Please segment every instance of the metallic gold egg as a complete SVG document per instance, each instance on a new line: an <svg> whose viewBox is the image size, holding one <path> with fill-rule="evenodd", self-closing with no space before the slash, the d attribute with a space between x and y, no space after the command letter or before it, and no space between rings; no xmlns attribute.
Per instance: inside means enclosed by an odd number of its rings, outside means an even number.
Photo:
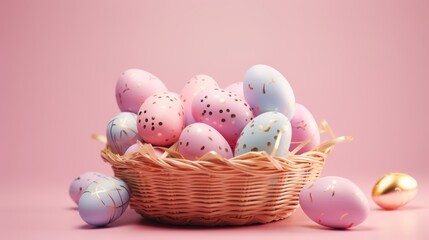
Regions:
<svg viewBox="0 0 429 240"><path fill-rule="evenodd" d="M376 204L385 209L390 210L398 209L406 204L414 198L416 194L418 189L418 185L416 180L412 177L404 173L395 172L387 174L378 180L373 188L372 193L372 198Z"/></svg>

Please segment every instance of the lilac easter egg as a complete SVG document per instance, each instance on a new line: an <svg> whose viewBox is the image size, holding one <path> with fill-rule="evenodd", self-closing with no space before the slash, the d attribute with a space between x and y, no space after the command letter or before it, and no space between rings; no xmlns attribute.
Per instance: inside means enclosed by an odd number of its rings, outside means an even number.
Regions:
<svg viewBox="0 0 429 240"><path fill-rule="evenodd" d="M139 69L128 69L122 73L122 74L118 79L116 87L116 95L117 103L121 111L126 112L130 112L137 113L141 105L145 100L149 96L158 92L163 92L167 91L167 88L162 81L152 74L146 71Z"/></svg>
<svg viewBox="0 0 429 240"><path fill-rule="evenodd" d="M225 86L225 90L230 91L234 93L238 96L243 99L245 99L243 89L243 82L236 82L232 84L231 84L226 87Z"/></svg>
<svg viewBox="0 0 429 240"><path fill-rule="evenodd" d="M315 222L321 225L333 228L342 228L340 229L350 228L358 225L364 221L367 217L369 212L369 204L367 199L362 191L359 187L349 180L341 177L333 176L328 176L319 179L305 186L301 191L299 200L302 208L306 215Z"/></svg>
<svg viewBox="0 0 429 240"><path fill-rule="evenodd" d="M128 187L125 182L115 177L103 177L99 178L89 185L80 198L78 205L79 213L82 219L88 224L96 226L104 226L117 220L124 212L129 204L130 192Z"/></svg>
<svg viewBox="0 0 429 240"><path fill-rule="evenodd" d="M211 77L207 75L201 74L195 76L188 81L181 91L181 99L183 103L185 112L186 120L186 125L188 125L195 122L195 120L192 115L192 103L194 98L199 92L203 90L208 89L218 88L218 85L216 81Z"/></svg>
<svg viewBox="0 0 429 240"><path fill-rule="evenodd" d="M200 91L195 97L192 104L192 110L193 116L197 122L201 122L211 126L221 133L231 146L234 147L241 132L245 125L253 119L253 115L249 105L242 99L232 92L216 88L214 89Z"/></svg>
<svg viewBox="0 0 429 240"><path fill-rule="evenodd" d="M138 113L138 122L137 120L138 131L140 135L145 142L160 146L168 146L176 142L179 138L181 132L185 125L185 117L183 104L176 94L167 92L152 95L146 99L146 101L142 104Z"/></svg>
<svg viewBox="0 0 429 240"><path fill-rule="evenodd" d="M243 88L245 99L253 109L254 117L264 112L275 111L285 114L288 119L292 119L294 113L295 103L295 97L292 89L289 83L283 75L279 71L269 66L260 64L253 66L246 72L243 83Z"/></svg>
<svg viewBox="0 0 429 240"><path fill-rule="evenodd" d="M71 182L69 189L69 194L73 201L77 204L78 204L79 199L88 186L95 180L101 177L105 176L106 175L96 172L87 172L80 175Z"/></svg>
<svg viewBox="0 0 429 240"><path fill-rule="evenodd" d="M290 148L290 152L303 142L311 138L310 142L298 151L297 154L300 154L311 150L320 144L320 134L318 126L316 121L311 113L307 108L302 105L297 103L295 106L295 111L294 116L291 121L292 129L292 142Z"/></svg>
<svg viewBox="0 0 429 240"><path fill-rule="evenodd" d="M180 136L179 141L178 151L187 159L192 160L197 159L201 157L205 154L211 151L215 151L220 155L228 159L232 157L232 151L228 143L224 138L217 130L210 126L206 124L202 123L194 123L187 126L182 132Z"/></svg>
<svg viewBox="0 0 429 240"><path fill-rule="evenodd" d="M280 141L279 146L274 156L280 156L284 157L288 152L291 139L291 125L288 118L282 114L277 112L266 112L256 117L250 122L246 126L241 133L235 148L235 156L236 156L253 151L264 151L270 154L273 152L276 141ZM281 139L278 139L279 135Z"/></svg>
<svg viewBox="0 0 429 240"><path fill-rule="evenodd" d="M142 144L141 143L137 143L133 145L128 148L124 155L126 155L134 153L139 151L142 146ZM154 150L155 154L159 157L160 156L165 152L163 151L162 150L158 148L154 148Z"/></svg>
<svg viewBox="0 0 429 240"><path fill-rule="evenodd" d="M141 141L141 138L138 134L137 125L137 115L133 113L129 112L121 112L111 119L108 124L106 131L106 136L108 141L108 145L110 146L112 152L118 154L123 155L128 148L132 145L136 143L138 140Z"/></svg>

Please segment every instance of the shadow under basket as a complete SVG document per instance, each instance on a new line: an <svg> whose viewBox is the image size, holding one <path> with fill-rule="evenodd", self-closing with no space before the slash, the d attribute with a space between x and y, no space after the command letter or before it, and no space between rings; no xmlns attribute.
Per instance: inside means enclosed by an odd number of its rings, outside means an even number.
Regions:
<svg viewBox="0 0 429 240"><path fill-rule="evenodd" d="M311 151L300 155L296 155L292 153L285 157L275 157L265 152L252 152L229 159L225 159L214 152L208 153L198 160L188 160L183 158L181 154L176 151L176 144L169 148L160 148L166 152L159 158L155 153L154 148L149 144L143 144L138 152L121 156L114 153L107 147L101 151L102 158L112 166L115 176L126 182L130 188L131 192L130 207L145 218L167 224L210 226L245 225L260 223L268 223L286 218L294 212L299 204L299 194L303 186L319 177L323 168L327 155L335 144L349 140L348 136L335 138L333 134L333 139L325 142Z"/></svg>

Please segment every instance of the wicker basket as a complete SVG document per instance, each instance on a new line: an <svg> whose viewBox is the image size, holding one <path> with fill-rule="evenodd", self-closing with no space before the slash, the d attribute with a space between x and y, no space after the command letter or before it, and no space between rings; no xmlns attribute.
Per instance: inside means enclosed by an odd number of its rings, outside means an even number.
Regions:
<svg viewBox="0 0 429 240"><path fill-rule="evenodd" d="M112 153L108 147L101 151L102 158L111 165L116 176L126 182L131 190L130 207L145 218L167 224L217 226L232 225L245 225L259 223L266 223L283 219L291 215L298 206L300 191L305 184L319 177L328 153L336 143L349 140L346 136L337 138L333 134L333 139L325 142L312 151L299 155L291 154L285 157L275 157L264 152L252 152L226 160L214 152L210 152L198 160L185 160L176 150L176 146L169 147L161 157L157 157L152 146L148 144L143 145L139 152L122 156ZM327 124L323 123L320 131L325 131L330 129Z"/></svg>

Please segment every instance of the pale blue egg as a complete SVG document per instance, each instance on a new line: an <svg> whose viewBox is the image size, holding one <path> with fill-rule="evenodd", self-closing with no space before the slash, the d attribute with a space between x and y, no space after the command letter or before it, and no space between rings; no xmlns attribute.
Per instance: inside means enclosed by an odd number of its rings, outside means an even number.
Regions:
<svg viewBox="0 0 429 240"><path fill-rule="evenodd" d="M124 212L129 204L130 192L128 187L125 182L115 177L101 177L90 184L86 189L80 198L78 203L79 213L82 219L88 224L96 226L104 226L117 220Z"/></svg>
<svg viewBox="0 0 429 240"><path fill-rule="evenodd" d="M133 113L129 112L121 112L111 119L107 126L106 133L108 144L113 152L118 154L123 155L129 147L137 142L137 140L142 141L142 140L138 133L137 126L137 115Z"/></svg>
<svg viewBox="0 0 429 240"><path fill-rule="evenodd" d="M276 111L282 113L291 120L293 116L295 105L295 97L292 89L289 83L281 73L272 67L260 64L253 66L246 72L243 83L243 89L246 102L253 108L254 117L262 113L272 111Z"/></svg>
<svg viewBox="0 0 429 240"><path fill-rule="evenodd" d="M235 152L235 156L236 156L253 151L264 151L270 154L273 152L277 139L279 142L279 146L275 156L284 156L289 152L289 148L291 141L291 125L289 119L281 113L275 112L266 112L261 114L248 123L241 133L236 145Z"/></svg>

